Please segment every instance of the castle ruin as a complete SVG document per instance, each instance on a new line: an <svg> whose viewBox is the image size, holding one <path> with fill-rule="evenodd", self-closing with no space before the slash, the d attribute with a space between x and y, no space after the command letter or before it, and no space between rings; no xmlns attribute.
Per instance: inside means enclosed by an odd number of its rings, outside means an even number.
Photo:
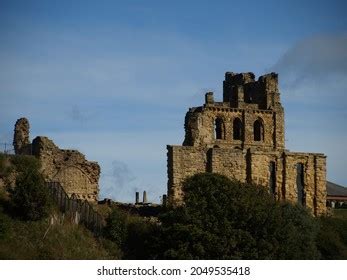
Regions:
<svg viewBox="0 0 347 280"><path fill-rule="evenodd" d="M78 199L83 199L93 202L97 202L99 191L98 183L100 175L100 168L97 162L87 161L83 154L76 150L71 150L61 149L54 144L54 142L46 137L40 136L36 137L30 144L29 137L29 131L30 127L27 118L19 118L15 124L13 145L17 155L32 155L38 158L41 164L42 172L47 182L59 182L69 196L73 196Z"/></svg>
<svg viewBox="0 0 347 280"><path fill-rule="evenodd" d="M278 87L278 76L275 72L261 76L256 81L253 73L240 73L226 72L223 84L223 102L215 102L212 91L205 94L205 104L199 107L190 108L185 117L185 138L182 146L167 145L168 173L168 195L169 203L176 205L182 204L184 195L182 184L186 178L201 172L215 172L240 181L252 183L266 187L275 200L285 200L301 204L311 209L314 215L320 215L326 212L326 155L319 153L311 153L291 152L285 149L284 110L280 101L280 93Z"/></svg>

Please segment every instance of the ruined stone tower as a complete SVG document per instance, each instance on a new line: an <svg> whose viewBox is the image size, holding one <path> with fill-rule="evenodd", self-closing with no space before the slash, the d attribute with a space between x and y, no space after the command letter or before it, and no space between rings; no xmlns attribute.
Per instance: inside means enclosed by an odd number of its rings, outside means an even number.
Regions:
<svg viewBox="0 0 347 280"><path fill-rule="evenodd" d="M301 153L285 150L284 133L284 110L281 104L278 86L278 75L274 73L264 75L255 80L254 73L243 73L237 74L227 71L223 85L223 102L214 102L213 92L206 93L204 106L190 108L185 117L185 138L182 146L176 146L168 145L168 189L169 201L174 205L181 205L183 198L182 183L188 177L201 172L212 172L219 173L243 182L255 183L266 187L276 200L287 200L305 205L312 210L316 216L325 212L326 194L326 155L315 153Z"/></svg>
<svg viewBox="0 0 347 280"><path fill-rule="evenodd" d="M14 148L16 154L26 153L27 154L28 153L30 149L29 130L30 128L28 120L25 118L21 118L16 121L15 125L14 134L13 144Z"/></svg>

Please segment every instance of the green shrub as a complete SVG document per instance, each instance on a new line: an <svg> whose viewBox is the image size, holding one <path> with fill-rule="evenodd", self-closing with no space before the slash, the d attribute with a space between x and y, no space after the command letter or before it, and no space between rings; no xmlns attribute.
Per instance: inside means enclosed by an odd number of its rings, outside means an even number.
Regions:
<svg viewBox="0 0 347 280"><path fill-rule="evenodd" d="M153 246L153 236L156 235L158 228L157 224L155 222L146 220L144 218L137 216L128 216L127 223L127 235L123 249L125 259L148 259L149 255L151 255L151 251L150 251Z"/></svg>
<svg viewBox="0 0 347 280"><path fill-rule="evenodd" d="M320 229L317 241L318 248L321 253L323 259L327 259L331 260L338 259L347 260L347 219L342 218L330 217L321 217L319 219L320 225Z"/></svg>
<svg viewBox="0 0 347 280"><path fill-rule="evenodd" d="M116 208L114 208L106 221L107 222L103 236L113 242L122 252L122 257L126 259L147 259L153 247L153 238L158 228L156 223L145 219L139 216L130 214Z"/></svg>
<svg viewBox="0 0 347 280"><path fill-rule="evenodd" d="M103 231L104 233L103 235L107 238L113 241L118 247L122 247L124 245L127 235L127 216L125 213L118 209L114 208L111 213L106 220L106 226Z"/></svg>
<svg viewBox="0 0 347 280"><path fill-rule="evenodd" d="M282 204L275 202L265 188L230 180L226 177L218 174L205 173L196 175L186 180L183 187L185 192L185 206L168 210L161 218L162 225L161 230L157 237L156 250L152 258L178 259L314 259L319 257L315 242L318 228L312 216L303 207L287 204Z"/></svg>
<svg viewBox="0 0 347 280"><path fill-rule="evenodd" d="M51 209L51 201L49 191L44 184L44 180L39 170L39 164L38 160L32 157L15 157L14 160L18 174L16 180L16 185L11 194L12 203L15 214L25 220L38 220L47 217Z"/></svg>
<svg viewBox="0 0 347 280"><path fill-rule="evenodd" d="M16 155L11 157L11 162L15 167L16 171L19 173L26 171L32 170L33 171L39 171L41 166L39 160L33 156L23 155Z"/></svg>

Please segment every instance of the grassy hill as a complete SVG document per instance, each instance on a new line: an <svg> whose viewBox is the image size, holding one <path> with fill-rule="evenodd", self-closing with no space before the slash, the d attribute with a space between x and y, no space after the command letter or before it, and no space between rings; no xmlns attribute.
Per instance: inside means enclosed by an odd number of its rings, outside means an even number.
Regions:
<svg viewBox="0 0 347 280"><path fill-rule="evenodd" d="M31 174L35 174L35 170L40 166L34 157L7 155L0 154L0 259L116 259L121 257L121 252L113 242L101 237L97 238L88 230L82 225L73 224L60 213L53 205L49 206L49 212L45 217L33 220L25 216L19 214L13 202L14 190L16 190L16 179L23 173L29 170ZM28 184L33 181L27 178ZM32 207L29 203L26 207Z"/></svg>
<svg viewBox="0 0 347 280"><path fill-rule="evenodd" d="M10 217L1 210L0 215L0 259L117 259L121 257L121 253L112 241L101 238L97 238L89 231L82 226L73 224L66 222L61 222L51 225L50 219L46 219L38 221L24 221Z"/></svg>

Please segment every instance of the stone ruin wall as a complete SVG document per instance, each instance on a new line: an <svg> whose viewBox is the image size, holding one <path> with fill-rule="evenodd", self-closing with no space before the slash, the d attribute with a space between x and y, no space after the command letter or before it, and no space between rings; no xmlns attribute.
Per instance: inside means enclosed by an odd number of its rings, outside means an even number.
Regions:
<svg viewBox="0 0 347 280"><path fill-rule="evenodd" d="M169 203L174 204L181 204L184 194L182 190L182 184L185 179L198 173L206 172L207 164L207 156L206 158L207 149L197 147L181 146L172 146L168 145L167 147L168 151L167 155L168 159L168 165L167 163L168 173L168 193Z"/></svg>
<svg viewBox="0 0 347 280"><path fill-rule="evenodd" d="M182 190L182 186L185 179L197 173L210 172L221 174L226 176L231 179L235 179L242 182L254 183L269 188L270 178L270 172L269 168L270 162L274 162L276 170L276 188L274 196L276 200L286 200L295 203L298 201L296 165L301 162L304 167L304 178L305 204L316 216L325 213L326 209L326 187L325 183L326 165L326 157L321 154L284 152L269 152L242 150L226 148L206 148L183 146L176 146L168 145L168 168L169 186L168 193L171 204L180 205L183 200L184 194Z"/></svg>
<svg viewBox="0 0 347 280"><path fill-rule="evenodd" d="M54 142L46 137L39 136L34 139L31 144L29 140L29 122L24 118L17 120L15 127L14 142L16 154L36 156L40 161L43 175L47 181L55 181L60 183L69 196L75 195L74 196L79 199L85 199L89 201L94 202L98 200L99 189L98 184L100 173L100 168L97 162L88 161L83 154L75 150L67 150L61 149L54 144ZM24 136L23 140L20 136Z"/></svg>
<svg viewBox="0 0 347 280"><path fill-rule="evenodd" d="M170 203L174 205L182 205L184 195L182 188L183 181L192 175L203 172L215 172L240 181L258 184L270 189L270 163L274 164L275 170L275 189L273 195L275 199L298 202L297 165L302 163L303 169L303 192L305 197L303 202L316 216L326 212L326 158L323 154L305 153L295 153L285 150L284 110L280 102L278 87L278 75L273 73L259 77L258 81L254 81L254 74L250 73L235 74L227 71L223 87L223 102L215 102L211 91L205 95L205 105L198 107L190 108L185 117L185 138L182 146L167 145L168 173L168 198ZM263 136L260 142L254 139L254 124L256 120L261 120L263 127ZM235 140L233 135L234 127L234 121L238 117L242 124L242 134L240 138ZM222 120L221 137L217 139L215 132L217 119Z"/></svg>
<svg viewBox="0 0 347 280"><path fill-rule="evenodd" d="M29 135L30 127L28 120L25 118L21 118L16 121L15 125L14 134L13 144L14 148L16 154L29 154L31 150L31 144L29 139Z"/></svg>
<svg viewBox="0 0 347 280"><path fill-rule="evenodd" d="M253 109L249 110L229 108L223 104L220 106L206 106L201 110L191 109L187 114L185 120L185 125L186 135L183 144L185 146L212 146L216 145L220 147L228 147L232 145L244 148L252 147L256 149L284 149L284 116L283 111L276 112L265 110ZM264 141L261 143L257 143L252 139L253 135L253 124L257 119L261 119L264 126ZM243 139L238 140L233 140L233 122L236 118L240 119L244 125ZM223 121L223 139L214 139L215 120L218 118Z"/></svg>

